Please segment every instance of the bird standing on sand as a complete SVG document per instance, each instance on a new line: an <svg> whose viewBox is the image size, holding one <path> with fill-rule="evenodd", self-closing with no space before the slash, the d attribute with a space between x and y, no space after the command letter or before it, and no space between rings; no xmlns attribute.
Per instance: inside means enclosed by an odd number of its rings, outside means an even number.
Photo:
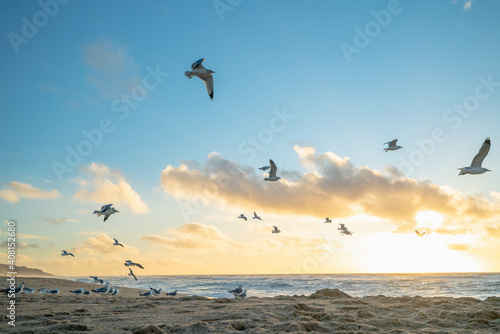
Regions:
<svg viewBox="0 0 500 334"><path fill-rule="evenodd" d="M108 282L106 282L105 286L97 289L94 289L91 291L96 292L102 294L103 294L103 295L108 293L110 289L110 283Z"/></svg>
<svg viewBox="0 0 500 334"><path fill-rule="evenodd" d="M146 292L142 292L141 291L140 296L147 296L145 297L150 296L155 296L152 294L152 290L150 290Z"/></svg>
<svg viewBox="0 0 500 334"><path fill-rule="evenodd" d="M400 146L396 145L396 144L398 140L399 139L395 139L390 142L387 142L383 144L388 144L388 147L383 150L386 151L384 152L397 150L402 148L404 147Z"/></svg>
<svg viewBox="0 0 500 334"><path fill-rule="evenodd" d="M238 296L242 294L243 292L243 286L241 285L239 285L239 287L228 291L228 292L233 294L234 296Z"/></svg>
<svg viewBox="0 0 500 334"><path fill-rule="evenodd" d="M213 100L214 94L214 88L213 77L211 74L215 73L214 71L206 69L202 64L205 59L206 58L202 58L191 65L191 71L186 71L184 75L190 79L194 76L198 77L206 84L206 88L211 100Z"/></svg>
<svg viewBox="0 0 500 334"><path fill-rule="evenodd" d="M172 292L166 293L166 295L171 296L176 296L178 292L177 288L176 290L175 290Z"/></svg>
<svg viewBox="0 0 500 334"><path fill-rule="evenodd" d="M471 164L470 167L457 168L460 170L459 177L460 175L471 174L482 174L490 170L482 167L482 163L484 159L487 155L490 149L491 143L490 139L488 136L485 141L483 143L479 151L473 159Z"/></svg>
<svg viewBox="0 0 500 334"><path fill-rule="evenodd" d="M70 293L77 294L83 294L84 290L85 289L81 288L76 290L70 291Z"/></svg>
<svg viewBox="0 0 500 334"><path fill-rule="evenodd" d="M110 215L117 213L120 213L113 207L111 206L114 204L108 204L101 207L101 210L94 210L93 214L97 214L97 217L99 217L102 215L104 215L104 220L102 221L106 222Z"/></svg>

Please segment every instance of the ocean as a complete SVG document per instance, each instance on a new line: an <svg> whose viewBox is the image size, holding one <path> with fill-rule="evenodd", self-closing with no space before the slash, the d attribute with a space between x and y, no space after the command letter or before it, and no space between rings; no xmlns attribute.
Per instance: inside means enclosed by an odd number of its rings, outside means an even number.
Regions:
<svg viewBox="0 0 500 334"><path fill-rule="evenodd" d="M114 285L149 290L149 287L162 288L166 293L177 289L182 294L218 298L233 297L228 291L241 285L247 290L247 297L271 297L279 295L309 295L321 289L338 289L354 297L381 295L392 297L401 296L412 296L433 297L437 296L458 297L471 297L482 300L492 296L500 297L500 273L463 273L409 274L321 274L299 275L218 275L176 276L163 275L157 276L140 276L140 271L135 270L139 280L135 281L131 276L104 276L98 277ZM65 279L84 282L93 282L89 277L59 277Z"/></svg>

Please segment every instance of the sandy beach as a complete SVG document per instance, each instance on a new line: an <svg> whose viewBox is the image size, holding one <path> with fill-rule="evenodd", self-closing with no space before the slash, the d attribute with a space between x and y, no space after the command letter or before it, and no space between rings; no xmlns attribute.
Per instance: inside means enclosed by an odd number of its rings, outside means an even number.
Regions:
<svg viewBox="0 0 500 334"><path fill-rule="evenodd" d="M118 296L93 294L89 296L75 296L68 291L80 288L93 289L101 285L50 278L17 278L17 283L24 281L30 288L60 288L60 295L37 294L16 296L16 327L8 326L7 310L9 299L3 295L0 306L3 311L1 332L26 333L54 333L77 332L110 333L130 332L135 333L228 333L235 332L258 333L295 332L351 333L492 333L500 331L500 297L490 297L483 301L472 298L435 297L431 298L370 296L363 298L354 298L336 289L323 289L309 296L279 296L271 298L250 297L245 299L224 298L216 299L181 295L170 297L164 294L160 297L139 297L139 289L121 288Z"/></svg>

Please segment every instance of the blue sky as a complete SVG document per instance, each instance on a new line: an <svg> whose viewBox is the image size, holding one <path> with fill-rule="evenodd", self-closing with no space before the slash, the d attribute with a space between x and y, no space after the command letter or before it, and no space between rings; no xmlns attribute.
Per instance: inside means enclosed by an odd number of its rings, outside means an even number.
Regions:
<svg viewBox="0 0 500 334"><path fill-rule="evenodd" d="M500 189L500 156L495 148L500 116L499 1L375 1L341 2L159 1L144 3L112 1L87 3L45 1L1 2L1 28L5 37L0 45L3 96L0 106L3 129L1 143L0 204L3 220L17 219L20 233L27 235L20 262L65 275L69 273L50 265L50 258L59 258L59 249L77 250L85 261L73 265L74 272L87 273L85 265L98 263L88 245L100 245L114 236L135 247L147 262L159 251L192 258L204 248L168 247L163 243L180 245L186 234L199 234L202 241L213 233L232 246L234 241L255 249L269 242L260 229L242 225L234 219L241 212L261 211L294 235L307 235L305 246L327 233L320 222L316 234L310 224L325 214L287 210L296 204L293 198L283 197L283 209L266 208L261 202L231 201L234 182L224 186L225 190L201 199L206 202L188 219L182 213L185 204L197 199L195 178L185 184L164 170L170 164L175 172L186 160L192 173L218 179L209 169L209 154L216 152L245 171L251 180L265 178L256 169L274 159L290 190L305 183L313 170L324 176L331 168L320 169L319 159L338 167L343 164L328 154L350 159L354 169L364 167L382 174L389 165L402 169L409 184L418 179L455 195L489 203L493 208L487 217L472 216L459 222L458 215L433 209L444 217L443 226L458 229L475 220L480 232L455 233L456 240L434 240L436 247L461 248L458 258L484 259L485 264L472 269L485 271L500 270L484 253L499 248L492 237L499 228L496 196ZM418 226L432 228L414 220L375 213L365 208L356 213L325 213L336 219L351 219L359 234L388 233L401 238ZM344 264L322 263L318 271L398 271L398 268L368 268L358 264L363 238L348 243L335 233L331 242L350 260ZM72 170L58 176L53 164L66 164L67 146L74 150L87 139L82 131L96 130L104 119L109 129ZM467 166L488 135L493 145L483 165L493 171L479 176L458 176L457 167ZM205 58L204 67L214 70L215 96L211 102L200 79L187 79L183 73L199 58ZM144 91L144 81L153 86L126 117L115 109L124 95ZM109 202L122 211L103 224L91 211ZM238 273L245 270L222 265L230 256L224 248L212 255L219 273ZM268 254L241 253L256 263L251 272L272 272L256 265ZM383 143L396 138L405 149L384 154ZM197 272L172 261L176 273L206 273L211 271L201 265ZM101 246L110 264L120 256L115 250ZM360 190L351 178L347 188L370 197L372 188ZM40 24L35 36L26 36L26 22ZM292 256L275 273L284 272L295 263ZM247 185L248 198L259 198L258 194L252 184ZM345 206L357 207L364 204L347 196ZM348 44L358 49L347 57L341 46ZM259 141L254 157L250 152L252 137ZM359 30L368 35L365 45L359 45ZM482 240L492 245L486 250L475 246ZM168 73L156 79L150 73L156 71ZM462 116L454 111L457 107L467 108ZM433 131L438 131L440 140L431 140ZM45 15L40 2L53 13ZM417 161L405 168L401 161ZM318 249L303 246L313 255ZM314 146L315 153L300 151ZM382 25L374 16L387 18ZM289 115L284 122L275 115ZM436 239L441 233L434 222ZM339 186L345 180L332 178ZM425 150L417 143L427 143ZM168 238L159 241L151 236Z"/></svg>

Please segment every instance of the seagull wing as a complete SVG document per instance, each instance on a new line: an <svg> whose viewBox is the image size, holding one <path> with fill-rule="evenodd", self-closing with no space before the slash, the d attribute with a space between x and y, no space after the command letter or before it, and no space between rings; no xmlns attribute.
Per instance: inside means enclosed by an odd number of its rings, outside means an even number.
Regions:
<svg viewBox="0 0 500 334"><path fill-rule="evenodd" d="M113 204L108 204L101 207L101 213L103 213L110 208Z"/></svg>
<svg viewBox="0 0 500 334"><path fill-rule="evenodd" d="M213 100L214 92L213 76L211 75L206 75L198 77L205 83L207 91L211 99Z"/></svg>
<svg viewBox="0 0 500 334"><path fill-rule="evenodd" d="M116 245L117 243L118 245L118 240L114 238L113 239Z"/></svg>
<svg viewBox="0 0 500 334"><path fill-rule="evenodd" d="M106 221L110 216L110 214L106 214L104 217L104 222L106 222Z"/></svg>
<svg viewBox="0 0 500 334"><path fill-rule="evenodd" d="M487 155L490 149L491 142L489 136L484 142L481 147L479 151L472 161L471 166L469 167L473 168L477 167L481 167L482 163L484 159Z"/></svg>
<svg viewBox="0 0 500 334"><path fill-rule="evenodd" d="M274 162L270 159L270 169L269 176L272 177L276 177L277 168Z"/></svg>
<svg viewBox="0 0 500 334"><path fill-rule="evenodd" d="M200 68L200 65L202 69L204 67L201 65L205 59L206 58L203 58L197 61L192 64L191 69L194 70Z"/></svg>
<svg viewBox="0 0 500 334"><path fill-rule="evenodd" d="M398 140L399 139L395 139L393 140L389 143L389 145L390 147L395 146L396 146L396 144Z"/></svg>

